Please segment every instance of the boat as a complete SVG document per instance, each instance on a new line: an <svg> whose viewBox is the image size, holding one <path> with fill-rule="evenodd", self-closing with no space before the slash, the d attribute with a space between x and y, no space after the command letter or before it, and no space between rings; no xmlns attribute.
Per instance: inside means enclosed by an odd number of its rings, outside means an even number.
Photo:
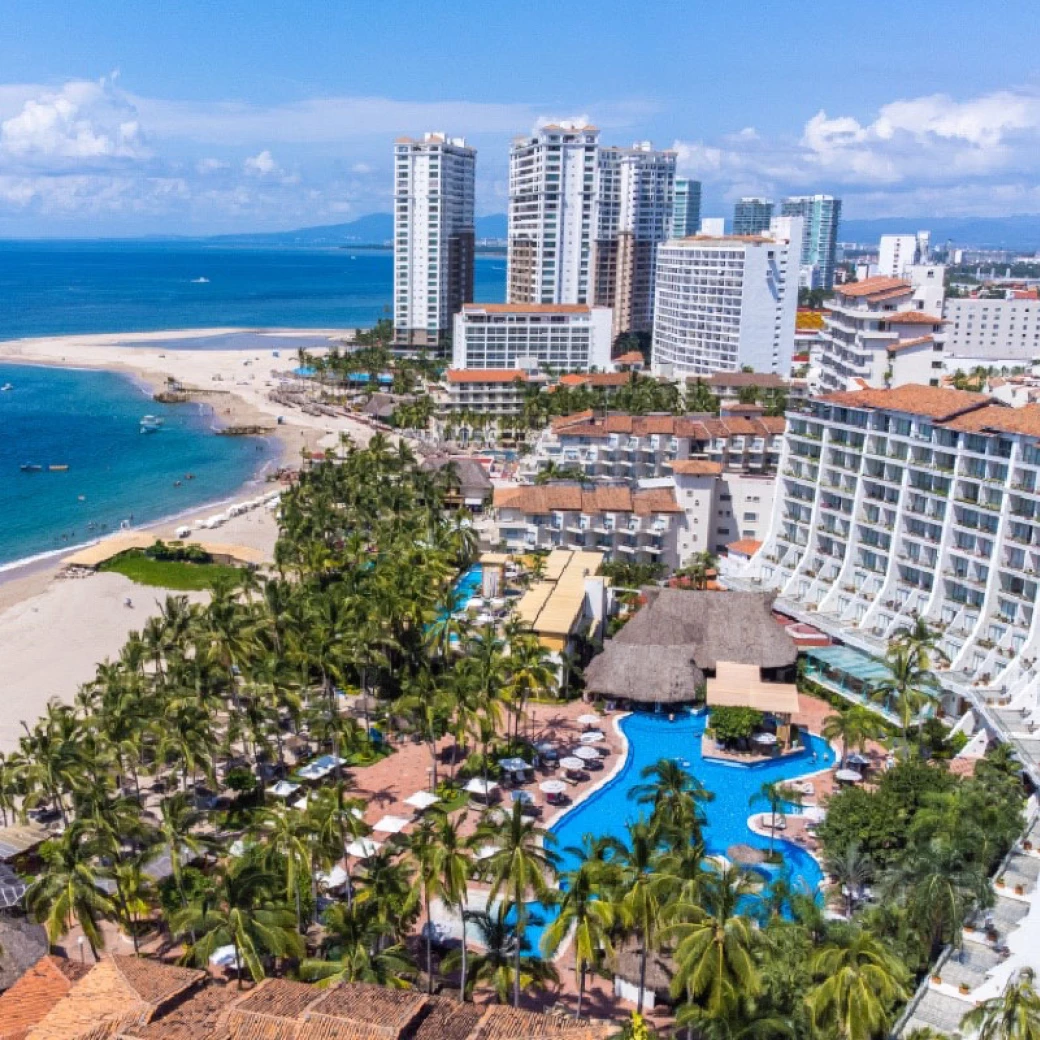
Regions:
<svg viewBox="0 0 1040 1040"><path fill-rule="evenodd" d="M1 388L0 386L0 391L5 392L13 390L13 384L7 381Z"/></svg>
<svg viewBox="0 0 1040 1040"><path fill-rule="evenodd" d="M163 419L152 415L144 415L140 421L140 433L151 433L156 432L163 426Z"/></svg>
<svg viewBox="0 0 1040 1040"><path fill-rule="evenodd" d="M210 280L203 276L191 280L192 284L208 284Z"/></svg>
<svg viewBox="0 0 1040 1040"><path fill-rule="evenodd" d="M28 463L24 463L20 466L21 472L39 472L42 470L42 466L38 464Z"/></svg>
<svg viewBox="0 0 1040 1040"><path fill-rule="evenodd" d="M63 472L68 470L69 466L66 464L52 464L47 467L50 472Z"/></svg>

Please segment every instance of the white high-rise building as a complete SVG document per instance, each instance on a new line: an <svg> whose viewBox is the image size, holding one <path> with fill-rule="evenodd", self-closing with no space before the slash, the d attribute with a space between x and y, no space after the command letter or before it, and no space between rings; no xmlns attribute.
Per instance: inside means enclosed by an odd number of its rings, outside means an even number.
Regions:
<svg viewBox="0 0 1040 1040"><path fill-rule="evenodd" d="M892 234L881 236L879 243L879 257L877 267L877 275L893 278L905 278L911 267L918 262L918 237L914 235L901 235Z"/></svg>
<svg viewBox="0 0 1040 1040"><path fill-rule="evenodd" d="M611 369L611 312L609 308L575 304L491 304L467 303L455 317L452 368L473 370L514 369L537 371L544 366L559 372L605 371Z"/></svg>
<svg viewBox="0 0 1040 1040"><path fill-rule="evenodd" d="M666 242L658 250L652 354L653 373L674 377L709 374L718 371L736 371L747 364L757 371L789 375L793 351L797 297L797 277L801 228L798 219L777 218L769 234L751 237L702 236Z"/></svg>
<svg viewBox="0 0 1040 1040"><path fill-rule="evenodd" d="M697 233L701 235L720 237L725 235L725 217L703 217L700 222L699 228Z"/></svg>
<svg viewBox="0 0 1040 1040"><path fill-rule="evenodd" d="M595 221L596 177L598 130L594 127L567 123L548 125L514 140L510 151L507 298L510 303L582 304L591 303L591 258Z"/></svg>
<svg viewBox="0 0 1040 1040"><path fill-rule="evenodd" d="M629 148L601 148L598 154L595 238L593 256L594 300L596 304L613 308L614 317L613 336L632 331L649 331L652 325L655 266L658 245L668 238L673 212L676 155L670 151L655 151L648 141Z"/></svg>
<svg viewBox="0 0 1040 1040"><path fill-rule="evenodd" d="M833 289L837 247L837 237L841 211L841 200L828 195L786 197L781 203L781 215L803 218L800 285L812 289L821 288L827 290Z"/></svg>
<svg viewBox="0 0 1040 1040"><path fill-rule="evenodd" d="M400 138L395 143L394 232L394 310L395 342L403 347L442 348L450 336L453 316L473 294L474 262L474 184L476 153L462 138L450 138L442 133L426 133L422 139Z"/></svg>
<svg viewBox="0 0 1040 1040"><path fill-rule="evenodd" d="M768 231L773 217L774 207L772 200L759 197L743 197L735 203L732 231L733 235L753 235Z"/></svg>
<svg viewBox="0 0 1040 1040"><path fill-rule="evenodd" d="M697 234L700 224L701 193L702 189L700 181L684 178L676 178L675 183L672 225L669 238L682 238Z"/></svg>

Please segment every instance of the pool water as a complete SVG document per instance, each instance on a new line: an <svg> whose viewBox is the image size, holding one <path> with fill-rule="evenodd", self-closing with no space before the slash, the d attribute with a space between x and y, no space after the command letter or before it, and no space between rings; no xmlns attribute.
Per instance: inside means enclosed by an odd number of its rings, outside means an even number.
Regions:
<svg viewBox="0 0 1040 1040"><path fill-rule="evenodd" d="M476 563L461 574L454 584L454 592L459 604L463 605L480 593L482 586L482 564Z"/></svg>
<svg viewBox="0 0 1040 1040"><path fill-rule="evenodd" d="M580 848L584 834L625 840L627 824L650 812L627 795L632 788L644 782L639 773L662 758L676 759L715 796L702 806L707 821L703 836L709 855L725 855L730 845L745 844L768 851L769 839L753 833L747 826L748 816L770 810L765 802L749 805L749 800L765 782L790 780L833 766L836 756L824 739L802 732L803 741L809 745L803 752L750 766L702 757L701 741L708 719L707 715L680 714L671 722L665 714L635 713L621 720L620 726L629 743L625 766L604 786L571 809L552 826L562 872L576 868L579 858L564 851L569 847ZM756 867L769 877L784 873L791 887L814 894L824 875L815 859L798 845L778 838L773 846L784 854L784 865ZM532 903L525 937L533 954L538 952L542 933L554 911Z"/></svg>

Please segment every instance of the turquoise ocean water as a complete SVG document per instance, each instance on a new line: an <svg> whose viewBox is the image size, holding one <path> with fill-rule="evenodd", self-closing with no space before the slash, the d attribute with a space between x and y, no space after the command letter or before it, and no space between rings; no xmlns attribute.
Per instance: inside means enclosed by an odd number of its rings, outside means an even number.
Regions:
<svg viewBox="0 0 1040 1040"><path fill-rule="evenodd" d="M195 406L160 406L127 377L105 373L0 364L0 382L14 388L0 393L0 566L96 538L133 516L135 524L164 518L229 496L273 461L274 447L256 439L215 437L209 413ZM251 328L344 328L370 325L384 315L392 294L392 256L388 251L296 248L224 248L188 243L0 243L0 339L68 334L125 332L131 345L134 332L236 326ZM475 298L490 302L504 300L505 259L481 256L477 261ZM239 347L256 350L249 337L184 342L194 349ZM137 421L146 413L163 415L166 423L161 433L141 436ZM43 473L22 473L19 466L28 462L44 466ZM66 472L47 472L50 464L69 466Z"/></svg>

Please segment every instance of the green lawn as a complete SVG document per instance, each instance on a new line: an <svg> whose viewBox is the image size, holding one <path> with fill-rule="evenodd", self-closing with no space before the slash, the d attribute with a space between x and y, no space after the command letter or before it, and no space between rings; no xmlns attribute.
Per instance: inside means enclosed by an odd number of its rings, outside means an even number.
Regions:
<svg viewBox="0 0 1040 1040"><path fill-rule="evenodd" d="M195 591L209 589L220 578L236 578L240 569L227 565L206 563L202 564L177 561L159 561L151 559L138 550L130 550L106 562L97 569L101 571L119 573L139 584L181 591Z"/></svg>

